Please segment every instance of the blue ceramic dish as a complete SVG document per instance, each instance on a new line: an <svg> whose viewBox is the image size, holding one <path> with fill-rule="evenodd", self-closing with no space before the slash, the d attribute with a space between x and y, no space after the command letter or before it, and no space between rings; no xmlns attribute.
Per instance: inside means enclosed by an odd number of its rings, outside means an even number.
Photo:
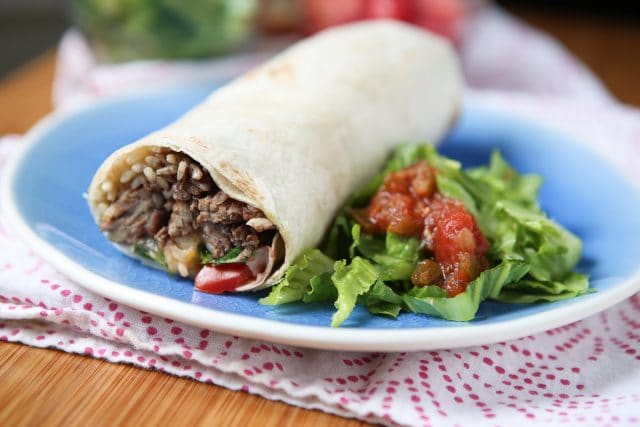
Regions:
<svg viewBox="0 0 640 427"><path fill-rule="evenodd" d="M200 101L217 86L210 84L198 84L130 97L95 105L80 111L48 119L30 134L19 156L13 159L4 182L3 197L9 216L26 239L41 256L81 285L95 292L146 311L196 325L234 334L298 345L328 349L388 351L445 348L486 343L522 336L575 321L612 305L640 289L640 240L636 237L640 224L640 194L631 182L602 158L584 146L536 125L492 112L480 105L470 104L465 106L459 123L447 137L441 148L444 154L462 161L465 166L486 164L492 150L497 148L521 172L536 172L544 177L540 203L550 216L580 236L584 243L584 255L578 269L590 275L591 285L597 292L574 299L553 303L521 305L484 302L473 322L456 323L416 314L402 314L395 320L370 315L360 306L339 330L328 327L334 309L331 304L294 304L276 307L262 306L256 301L266 293L211 295L194 291L191 282L148 267L123 255L108 242L95 225L83 196L96 169L111 152L169 123Z"/></svg>

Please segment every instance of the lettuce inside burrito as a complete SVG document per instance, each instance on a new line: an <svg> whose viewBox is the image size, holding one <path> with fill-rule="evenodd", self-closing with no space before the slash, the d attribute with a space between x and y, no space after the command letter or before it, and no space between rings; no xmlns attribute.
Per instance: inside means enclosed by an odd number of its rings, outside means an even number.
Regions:
<svg viewBox="0 0 640 427"><path fill-rule="evenodd" d="M348 318L357 303L364 305L371 313L395 317L402 311L422 313L454 321L468 321L474 318L481 302L488 299L512 303L552 301L575 297L588 292L588 277L573 271L581 256L581 240L546 216L537 201L541 178L536 175L519 175L502 157L499 152L493 152L489 166L463 170L458 162L439 155L432 145L402 145L394 151L383 170L351 198L338 214L324 242L319 249L310 249L299 256L287 270L282 281L260 302L269 306L299 301L305 302L332 301L337 309L330 324L337 327Z"/></svg>

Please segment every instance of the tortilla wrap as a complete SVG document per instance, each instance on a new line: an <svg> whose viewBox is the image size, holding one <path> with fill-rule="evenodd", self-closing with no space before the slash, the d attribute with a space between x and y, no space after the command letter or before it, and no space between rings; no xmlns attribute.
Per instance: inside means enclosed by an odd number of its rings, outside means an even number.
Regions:
<svg viewBox="0 0 640 427"><path fill-rule="evenodd" d="M338 209L357 188L379 171L393 146L403 142L438 141L453 122L460 104L462 81L455 52L446 40L411 26L391 21L371 21L329 29L294 45L269 61L212 93L207 99L170 125L114 152L98 169L88 191L88 202L97 224L109 203L105 188L117 196L122 175L133 162L162 147L188 155L205 169L219 188L233 199L255 206L276 226L284 244L284 256L269 274L235 290L259 289L276 283L292 262L301 252L318 244ZM123 247L131 255L131 248Z"/></svg>

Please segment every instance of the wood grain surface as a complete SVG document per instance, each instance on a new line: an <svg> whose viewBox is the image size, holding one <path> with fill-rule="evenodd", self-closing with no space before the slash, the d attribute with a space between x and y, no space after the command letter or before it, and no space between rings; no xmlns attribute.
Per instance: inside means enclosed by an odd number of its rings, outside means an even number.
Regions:
<svg viewBox="0 0 640 427"><path fill-rule="evenodd" d="M25 132L52 109L51 97L52 85L55 68L55 52L51 51L35 59L16 71L0 82L0 136L8 134L20 134Z"/></svg>
<svg viewBox="0 0 640 427"><path fill-rule="evenodd" d="M640 86L638 82L640 75L640 17L630 17L624 20L608 16L600 16L593 14L555 13L532 7L520 6L510 8L511 12L533 26L553 36L567 47L599 76L614 96L624 103L640 106Z"/></svg>
<svg viewBox="0 0 640 427"><path fill-rule="evenodd" d="M31 348L18 344L0 343L0 426L42 426L46 425L85 426L110 426L126 424L162 425L289 426L308 425L357 426L366 424L314 411L305 410L243 393L127 365L118 365L82 356L68 354L53 350ZM640 71L640 62L637 49L640 44L640 26L594 18L581 18L519 8L512 10L527 21L553 34L595 70L615 95L625 102L640 106L640 86L637 82ZM0 134L23 133L51 109L50 96L56 56L51 52L36 59L0 82Z"/></svg>
<svg viewBox="0 0 640 427"><path fill-rule="evenodd" d="M297 426L301 425L336 426L363 426L363 423L270 401L243 392L234 392L214 386L127 365L118 365L82 356L71 355L51 350L36 350L22 345L3 343L0 352L0 426L34 426L53 425L76 426L112 426L124 424L210 426L214 425L235 426L259 425L264 426Z"/></svg>

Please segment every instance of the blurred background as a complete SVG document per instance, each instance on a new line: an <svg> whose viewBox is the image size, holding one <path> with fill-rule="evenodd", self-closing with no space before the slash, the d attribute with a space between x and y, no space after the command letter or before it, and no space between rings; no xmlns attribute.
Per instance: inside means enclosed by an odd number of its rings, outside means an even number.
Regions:
<svg viewBox="0 0 640 427"><path fill-rule="evenodd" d="M64 32L73 25L79 26L91 44L96 57L105 62L118 62L144 58L208 58L247 48L260 36L289 34L293 37L312 33L328 26L354 20L376 17L394 17L436 31L458 43L466 18L476 10L487 6L487 2L478 0L174 0L0 0L0 82L31 60L54 50ZM640 1L532 0L500 0L497 4L518 18L555 37L590 67L616 97L626 103L640 105L640 85L635 83L640 73Z"/></svg>

